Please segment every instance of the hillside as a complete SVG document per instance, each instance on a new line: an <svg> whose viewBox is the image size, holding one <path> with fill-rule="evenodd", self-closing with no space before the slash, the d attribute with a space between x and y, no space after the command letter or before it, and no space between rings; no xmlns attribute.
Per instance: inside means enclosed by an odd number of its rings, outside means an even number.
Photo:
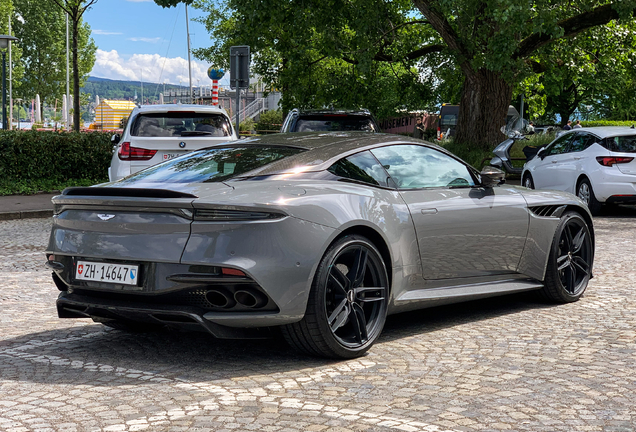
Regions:
<svg viewBox="0 0 636 432"><path fill-rule="evenodd" d="M93 102L97 94L102 99L128 99L133 100L135 93L140 100L141 96L141 83L138 81L125 81L113 80L96 77L89 77L84 87L81 88L81 92L89 94ZM159 98L159 93L163 92L164 85L150 82L143 82L143 95L150 103ZM179 88L179 85L170 85L168 84L164 86L166 90ZM186 88L184 85L180 88Z"/></svg>

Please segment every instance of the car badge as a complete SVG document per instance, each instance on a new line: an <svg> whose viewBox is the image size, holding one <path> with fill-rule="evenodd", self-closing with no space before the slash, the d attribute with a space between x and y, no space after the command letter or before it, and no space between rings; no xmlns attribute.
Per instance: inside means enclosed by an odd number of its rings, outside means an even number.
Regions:
<svg viewBox="0 0 636 432"><path fill-rule="evenodd" d="M97 215L101 220L106 221L111 219L115 217L115 215L109 214L97 214Z"/></svg>
<svg viewBox="0 0 636 432"><path fill-rule="evenodd" d="M180 142L179 145L180 148L184 148L186 147L186 143L184 142Z"/></svg>

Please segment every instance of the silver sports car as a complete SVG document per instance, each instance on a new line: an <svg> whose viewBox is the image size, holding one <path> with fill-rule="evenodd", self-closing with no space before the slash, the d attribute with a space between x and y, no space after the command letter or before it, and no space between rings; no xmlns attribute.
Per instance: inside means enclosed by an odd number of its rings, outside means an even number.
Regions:
<svg viewBox="0 0 636 432"><path fill-rule="evenodd" d="M54 199L55 215L46 258L60 293L56 304L60 318L87 318L121 330L142 330L163 326L206 331L219 338L265 337L277 327L294 348L312 355L347 359L364 354L380 336L387 314L520 291L537 290L547 301L572 302L580 298L593 274L594 236L592 219L584 203L570 193L532 190L503 184L503 172L490 168L480 173L439 146L397 135L350 133L281 134L240 141L197 151L149 168L121 180L88 188L69 188Z"/></svg>

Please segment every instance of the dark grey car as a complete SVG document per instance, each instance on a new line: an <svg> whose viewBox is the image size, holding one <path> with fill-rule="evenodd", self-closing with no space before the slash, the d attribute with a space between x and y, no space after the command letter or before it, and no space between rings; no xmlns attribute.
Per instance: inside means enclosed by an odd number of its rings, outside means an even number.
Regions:
<svg viewBox="0 0 636 432"><path fill-rule="evenodd" d="M219 338L262 337L278 326L289 343L299 350L313 355L347 358L363 355L380 336L387 314L520 291L538 290L546 299L557 302L575 302L583 293L592 274L594 243L592 219L585 205L570 193L534 190L501 184L502 172L495 170L478 172L437 145L393 135L342 132L318 134L278 134L204 149L152 167L117 182L86 188L69 188L54 199L55 211L47 258L60 294L56 304L60 318L88 317L114 328L136 330L161 326L207 331Z"/></svg>
<svg viewBox="0 0 636 432"><path fill-rule="evenodd" d="M375 119L369 110L365 109L353 110L311 110L293 109L287 114L280 131L281 133L294 132L324 132L347 131L381 132Z"/></svg>

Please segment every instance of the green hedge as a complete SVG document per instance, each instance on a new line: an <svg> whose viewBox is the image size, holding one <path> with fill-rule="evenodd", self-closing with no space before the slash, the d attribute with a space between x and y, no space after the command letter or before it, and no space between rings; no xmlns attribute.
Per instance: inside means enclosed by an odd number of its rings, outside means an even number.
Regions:
<svg viewBox="0 0 636 432"><path fill-rule="evenodd" d="M112 156L112 145L110 141L111 133L95 132L72 133L47 131L2 131L0 135L0 179L4 182L39 182L43 181L61 183L71 180L83 180L95 182L107 181L107 172Z"/></svg>
<svg viewBox="0 0 636 432"><path fill-rule="evenodd" d="M636 121L621 121L601 120L596 121L581 121L581 125L584 127L589 127L610 126L629 126L636 125Z"/></svg>

